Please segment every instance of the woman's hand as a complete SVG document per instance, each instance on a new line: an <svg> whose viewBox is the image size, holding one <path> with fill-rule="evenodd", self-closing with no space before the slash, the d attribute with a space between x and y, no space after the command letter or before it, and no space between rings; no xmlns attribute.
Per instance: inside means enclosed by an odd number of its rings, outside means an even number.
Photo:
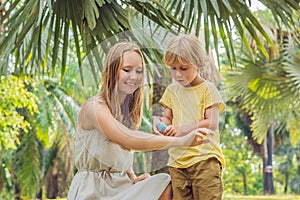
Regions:
<svg viewBox="0 0 300 200"><path fill-rule="evenodd" d="M146 179L151 176L149 173L145 173L137 177L132 180L131 180L133 184L137 183L138 182Z"/></svg>
<svg viewBox="0 0 300 200"><path fill-rule="evenodd" d="M135 173L134 173L132 168L126 171L127 175L133 184L134 184L140 181L144 180L149 177L152 176L148 173L145 173L137 177L136 177Z"/></svg>
<svg viewBox="0 0 300 200"><path fill-rule="evenodd" d="M182 146L197 146L203 144L208 143L211 141L207 138L204 137L207 135L214 135L214 132L212 130L205 128L199 128L192 131L186 135L178 138L182 140Z"/></svg>

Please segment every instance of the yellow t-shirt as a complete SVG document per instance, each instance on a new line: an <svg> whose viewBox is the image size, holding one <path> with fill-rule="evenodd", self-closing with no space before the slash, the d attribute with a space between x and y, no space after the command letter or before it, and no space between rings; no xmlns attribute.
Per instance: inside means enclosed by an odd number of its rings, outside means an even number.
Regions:
<svg viewBox="0 0 300 200"><path fill-rule="evenodd" d="M166 89L160 101L161 104L172 109L173 117L172 125L181 125L194 123L200 121L204 119L205 109L215 104L218 104L219 112L223 112L225 109L225 105L219 92L215 86L211 82L207 81L193 87L184 87L176 82L169 85ZM214 136L207 136L211 141L210 143L204 144L194 147L189 147L169 148L169 157L168 166L179 168L186 168L191 166L196 163L209 158L214 157L218 159L221 163L223 168L225 167L225 161L224 156L220 147L220 137L217 129Z"/></svg>

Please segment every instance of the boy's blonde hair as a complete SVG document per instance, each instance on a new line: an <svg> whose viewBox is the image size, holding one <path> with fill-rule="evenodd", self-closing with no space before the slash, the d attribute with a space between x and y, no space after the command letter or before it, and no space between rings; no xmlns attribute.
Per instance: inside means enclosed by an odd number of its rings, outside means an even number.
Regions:
<svg viewBox="0 0 300 200"><path fill-rule="evenodd" d="M192 35L179 35L169 42L166 52L164 56L164 61L167 66L171 66L178 63L184 65L192 65L196 67L200 72L206 69L209 63L209 60L205 49L203 45L198 39L198 38Z"/></svg>
<svg viewBox="0 0 300 200"><path fill-rule="evenodd" d="M143 90L143 81L139 88L132 94L126 97L122 106L119 106L118 84L120 72L122 69L123 59L123 55L128 52L137 52L141 56L143 68L144 68L144 61L142 53L139 47L135 43L129 42L121 42L114 45L108 52L105 65L105 69L102 75L102 85L99 96L99 99L104 99L113 116L119 121L129 128L133 129L137 129L141 122L142 116Z"/></svg>

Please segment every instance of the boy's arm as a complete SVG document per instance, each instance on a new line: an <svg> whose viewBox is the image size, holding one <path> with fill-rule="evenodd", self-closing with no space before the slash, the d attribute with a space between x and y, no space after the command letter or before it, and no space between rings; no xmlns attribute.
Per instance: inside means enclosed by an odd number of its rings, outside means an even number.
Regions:
<svg viewBox="0 0 300 200"><path fill-rule="evenodd" d="M173 114L172 109L171 109L167 107L164 108L163 118L164 119L162 119L165 124L167 125L171 125L172 123L173 118Z"/></svg>
<svg viewBox="0 0 300 200"><path fill-rule="evenodd" d="M167 128L164 133L164 135L172 136L173 135L177 136L181 136L185 135L190 132L198 128L206 128L210 129L214 131L218 129L219 119L219 113L218 104L215 104L205 109L205 114L204 119L192 124L187 124L179 126L172 125L167 127ZM170 115L169 113L168 115L168 111L165 110L164 115L164 117L168 119ZM171 115L172 117L174 116L172 115ZM166 120L165 123L167 122Z"/></svg>

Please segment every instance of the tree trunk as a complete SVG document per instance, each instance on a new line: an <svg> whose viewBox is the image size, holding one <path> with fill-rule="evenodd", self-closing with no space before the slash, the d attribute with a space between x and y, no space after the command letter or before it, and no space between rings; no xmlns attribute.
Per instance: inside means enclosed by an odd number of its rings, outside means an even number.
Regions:
<svg viewBox="0 0 300 200"><path fill-rule="evenodd" d="M3 17L6 11L5 8L2 7L1 9L2 3L3 5L2 0L0 0L0 9L1 7L0 11L0 19ZM4 28L4 24L6 23L2 23L0 26L0 35L2 35L2 32Z"/></svg>
<svg viewBox="0 0 300 200"><path fill-rule="evenodd" d="M160 67L162 66L157 65L159 75L155 73L154 78L153 88L152 109L152 115L155 116L162 116L163 112L163 107L159 104L159 100L160 100L168 84L171 83L171 76L165 77L163 71L164 70ZM156 174L157 173L168 173L167 160L168 162L168 151L169 150L166 149L162 150L152 151L152 164L151 169L152 173Z"/></svg>
<svg viewBox="0 0 300 200"><path fill-rule="evenodd" d="M40 183L38 190L38 192L36 194L36 200L41 200L43 195L43 190L41 185Z"/></svg>
<svg viewBox="0 0 300 200"><path fill-rule="evenodd" d="M287 194L288 187L289 179L289 174L287 173L285 173L285 183L284 190L284 194Z"/></svg>
<svg viewBox="0 0 300 200"><path fill-rule="evenodd" d="M274 130L274 125L271 125L269 128L267 135L267 137L264 141L264 149L263 158L264 180L264 194L275 194L274 182L273 177L273 168L272 164L273 148Z"/></svg>
<svg viewBox="0 0 300 200"><path fill-rule="evenodd" d="M53 167L50 169L49 170L46 176L45 184L46 188L46 195L48 199L54 199L58 197L58 191L59 193L58 184L58 166L56 162Z"/></svg>
<svg viewBox="0 0 300 200"><path fill-rule="evenodd" d="M15 194L14 197L15 195L15 200L22 200L21 195L21 190L17 182L16 184L15 182L14 186L15 190Z"/></svg>
<svg viewBox="0 0 300 200"><path fill-rule="evenodd" d="M247 177L245 173L241 174L243 175L243 183L244 191L244 195L248 194L247 193Z"/></svg>

